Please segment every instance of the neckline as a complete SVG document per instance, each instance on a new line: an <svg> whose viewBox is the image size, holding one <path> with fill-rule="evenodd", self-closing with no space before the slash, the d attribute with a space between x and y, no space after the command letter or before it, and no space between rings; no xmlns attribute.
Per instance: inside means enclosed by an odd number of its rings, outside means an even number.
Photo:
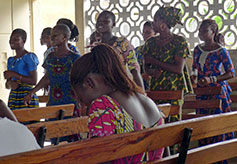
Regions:
<svg viewBox="0 0 237 164"><path fill-rule="evenodd" d="M214 50L208 51L203 50L201 47L201 46L205 44L203 43L201 44L198 45L198 46L201 51L204 52L210 53L218 51L223 48L220 44L217 44L221 47Z"/></svg>

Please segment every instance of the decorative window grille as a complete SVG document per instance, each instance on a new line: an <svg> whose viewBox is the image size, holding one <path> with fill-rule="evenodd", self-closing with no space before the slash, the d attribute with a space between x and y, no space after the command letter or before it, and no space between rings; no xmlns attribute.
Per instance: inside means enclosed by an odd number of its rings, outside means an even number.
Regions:
<svg viewBox="0 0 237 164"><path fill-rule="evenodd" d="M116 17L116 26L114 29L114 34L117 36L124 36L128 38L135 47L139 45L144 43L141 35L142 29L144 22L148 20L152 21L155 13L161 6L174 6L180 8L183 16L182 18L183 26L177 24L172 30L177 34L182 35L186 38L189 43L191 50L201 41L198 38L198 31L200 23L203 19L210 18L216 20L219 27L219 31L223 34L225 38L226 46L229 49L237 49L237 0L84 0L85 20L85 35L88 45L88 39L90 35L95 29L96 18L101 11L106 10L112 11Z"/></svg>

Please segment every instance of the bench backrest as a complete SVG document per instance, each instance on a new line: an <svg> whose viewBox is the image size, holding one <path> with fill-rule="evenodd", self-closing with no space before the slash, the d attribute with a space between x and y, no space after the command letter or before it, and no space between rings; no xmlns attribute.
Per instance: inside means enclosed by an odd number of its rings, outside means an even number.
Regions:
<svg viewBox="0 0 237 164"><path fill-rule="evenodd" d="M49 99L50 98L46 95L41 95L43 96L38 96L40 104L41 103L47 103Z"/></svg>
<svg viewBox="0 0 237 164"><path fill-rule="evenodd" d="M160 100L183 100L183 91L179 90L177 91L148 91L146 92L148 97L150 97L153 101ZM181 106L179 105L171 105L170 111L168 115L180 115L181 113Z"/></svg>
<svg viewBox="0 0 237 164"><path fill-rule="evenodd" d="M27 108L23 109L15 110L13 112L15 115L19 122L23 122L39 120L42 119L57 118L59 115L60 110L63 110L64 112L64 116L71 116L73 115L74 107L76 105L72 104L68 104L64 105L50 106L45 107L33 108Z"/></svg>
<svg viewBox="0 0 237 164"><path fill-rule="evenodd" d="M26 164L31 163L78 163L82 162L87 164L94 163L98 163L102 162L109 161L127 156L129 156L147 151L154 150L165 147L180 143L183 137L184 128L193 128L192 136L191 140L197 140L230 132L237 130L237 112L231 112L217 115L213 115L194 119L176 122L131 133L116 135L112 135L107 137L95 138L81 142L80 141L63 145L60 145L52 147L8 156L0 158L0 164L4 164L9 163L13 164L16 163L20 164L22 163Z"/></svg>

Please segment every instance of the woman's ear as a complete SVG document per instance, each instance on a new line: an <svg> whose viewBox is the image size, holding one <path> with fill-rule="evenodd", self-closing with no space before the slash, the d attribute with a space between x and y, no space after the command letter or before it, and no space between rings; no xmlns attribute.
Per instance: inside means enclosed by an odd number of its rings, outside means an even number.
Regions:
<svg viewBox="0 0 237 164"><path fill-rule="evenodd" d="M163 23L160 24L160 29L161 31L165 31L166 25Z"/></svg>

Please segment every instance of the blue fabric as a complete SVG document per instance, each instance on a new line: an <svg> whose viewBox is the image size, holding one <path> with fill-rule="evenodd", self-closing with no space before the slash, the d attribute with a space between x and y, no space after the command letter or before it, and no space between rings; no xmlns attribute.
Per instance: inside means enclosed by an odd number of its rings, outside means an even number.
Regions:
<svg viewBox="0 0 237 164"><path fill-rule="evenodd" d="M20 58L10 57L8 58L7 69L18 73L19 74L26 76L29 76L31 71L33 71L37 70L37 66L39 63L37 56L33 53L28 53L26 54ZM16 80L14 77L13 80Z"/></svg>

